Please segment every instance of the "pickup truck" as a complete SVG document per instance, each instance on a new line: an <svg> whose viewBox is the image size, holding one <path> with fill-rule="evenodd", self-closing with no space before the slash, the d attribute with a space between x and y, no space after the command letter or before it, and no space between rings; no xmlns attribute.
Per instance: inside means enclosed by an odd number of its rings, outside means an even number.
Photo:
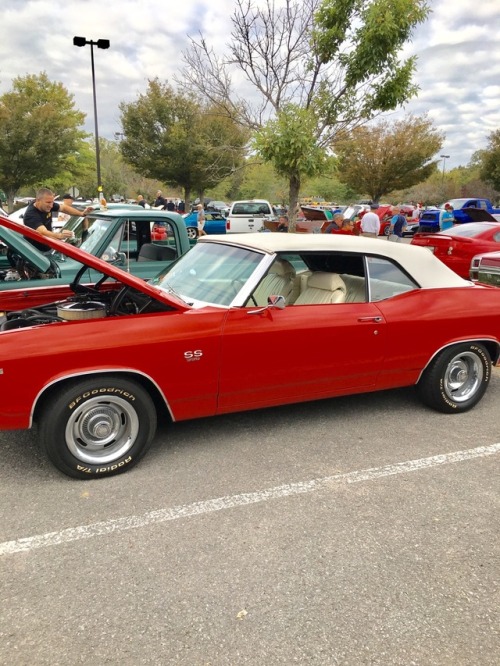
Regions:
<svg viewBox="0 0 500 666"><path fill-rule="evenodd" d="M145 210L135 205L133 209L127 208L100 209L84 217L71 217L64 227L72 232L73 236L68 242L99 258L119 266L124 270L146 280L156 276L161 270L190 249L190 243L183 217L177 213L152 209ZM36 287L48 287L58 285L69 285L81 269L81 264L64 256L55 250L45 253L41 252L22 236L24 225L19 224L19 233L15 234L9 229L4 227L0 218L0 291ZM152 228L159 224L165 225L165 240L153 242ZM83 277L85 283L92 283L96 277L91 272ZM30 297L30 288L25 293Z"/></svg>
<svg viewBox="0 0 500 666"><path fill-rule="evenodd" d="M265 222L276 219L276 214L273 207L268 201L259 199L245 200L236 201L232 203L228 217L226 219L226 233L240 233L257 232L261 230L265 227Z"/></svg>
<svg viewBox="0 0 500 666"><path fill-rule="evenodd" d="M492 215L496 215L500 214L500 208L494 208L490 200L485 198L458 198L447 201L452 207L454 216L456 223L463 223L475 221L473 217L468 211L468 209L474 209L484 211ZM440 230L440 218L446 204L444 203L436 209L428 209L423 211L420 217L419 233L433 233Z"/></svg>

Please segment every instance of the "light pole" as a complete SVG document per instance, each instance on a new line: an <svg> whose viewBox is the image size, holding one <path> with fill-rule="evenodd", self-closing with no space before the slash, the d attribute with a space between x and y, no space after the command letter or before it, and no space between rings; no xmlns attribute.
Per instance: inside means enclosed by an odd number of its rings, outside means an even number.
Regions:
<svg viewBox="0 0 500 666"><path fill-rule="evenodd" d="M100 39L96 41L88 40L84 37L75 36L73 39L73 43L75 46L82 47L88 44L91 46L91 70L92 74L93 96L95 131L96 157L97 179L97 185L98 197L100 201L103 199L103 190L101 181L100 158L100 153L98 127L98 121L96 97L95 73L93 47L95 44L98 48L107 49L110 47L110 41L106 39Z"/></svg>
<svg viewBox="0 0 500 666"><path fill-rule="evenodd" d="M445 169L445 165L446 159L450 159L450 155L443 155L443 154L439 156L443 159L442 176L442 187L444 192L444 183Z"/></svg>

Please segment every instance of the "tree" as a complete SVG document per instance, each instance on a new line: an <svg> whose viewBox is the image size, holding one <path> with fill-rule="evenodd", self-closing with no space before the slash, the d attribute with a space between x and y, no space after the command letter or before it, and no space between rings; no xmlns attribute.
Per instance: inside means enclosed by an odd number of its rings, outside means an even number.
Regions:
<svg viewBox="0 0 500 666"><path fill-rule="evenodd" d="M254 145L258 153L267 161L272 163L277 173L288 178L289 182L289 200L294 202L298 201L302 176L316 176L323 171L326 160L326 154L316 141L315 133L317 125L315 117L310 110L290 104L283 107L275 120L269 122L256 134Z"/></svg>
<svg viewBox="0 0 500 666"><path fill-rule="evenodd" d="M375 201L392 191L407 188L425 180L435 171L438 161L431 158L439 151L442 145L443 137L433 126L432 122L425 117L415 117L411 115L393 123L382 121L374 125L355 128L348 136L335 142L335 149L339 157L339 179L348 185L368 195Z"/></svg>
<svg viewBox="0 0 500 666"><path fill-rule="evenodd" d="M86 134L78 128L83 124L85 115L74 108L73 97L61 83L51 82L45 73L13 79L11 91L3 94L0 98L0 185L6 194L10 211L16 194L23 187L30 186L55 177L70 166L71 160Z"/></svg>
<svg viewBox="0 0 500 666"><path fill-rule="evenodd" d="M480 171L481 179L490 184L498 191L500 191L500 129L489 133L487 148L481 151L478 151L479 155Z"/></svg>
<svg viewBox="0 0 500 666"><path fill-rule="evenodd" d="M255 131L264 133L256 144L266 159L272 161L289 179L289 206L293 212L302 177L309 173L311 154L317 155L326 170L325 154L338 135L366 122L378 113L396 108L417 93L417 88L412 82L416 58L400 62L398 55L402 47L411 37L414 27L425 20L429 10L425 0L375 0L368 2L357 0L285 0L279 8L270 0L262 8L254 6L253 0L237 0L228 54L218 56L201 33L199 41L192 39L189 51L184 54L185 66L181 83L188 90L198 90L232 118ZM312 146L303 141L303 131L298 145L291 140L295 123L302 110L306 115ZM233 90L232 73L245 76L246 85L239 94ZM274 149L269 137L273 130L280 132Z"/></svg>
<svg viewBox="0 0 500 666"><path fill-rule="evenodd" d="M220 113L216 106L204 107L190 96L177 93L168 85L155 79L148 82L148 91L134 103L120 105L124 138L120 145L121 152L126 162L143 175L171 185L184 188L187 203L192 189L202 196L204 190L214 186L230 174L241 163L243 147L247 140L247 135L228 118Z"/></svg>

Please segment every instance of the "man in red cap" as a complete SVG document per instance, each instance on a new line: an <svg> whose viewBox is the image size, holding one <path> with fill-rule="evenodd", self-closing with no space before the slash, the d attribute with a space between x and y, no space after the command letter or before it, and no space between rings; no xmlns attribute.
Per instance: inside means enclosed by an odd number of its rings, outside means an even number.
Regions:
<svg viewBox="0 0 500 666"><path fill-rule="evenodd" d="M455 221L453 213L453 208L450 203L445 203L444 210L441 214L440 219L440 229L445 230L450 228L454 226Z"/></svg>

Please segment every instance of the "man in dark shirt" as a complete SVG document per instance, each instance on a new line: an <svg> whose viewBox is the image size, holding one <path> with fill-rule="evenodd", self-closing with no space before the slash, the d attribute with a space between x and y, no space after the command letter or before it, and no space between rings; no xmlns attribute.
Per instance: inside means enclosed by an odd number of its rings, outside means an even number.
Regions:
<svg viewBox="0 0 500 666"><path fill-rule="evenodd" d="M137 198L137 204L142 207L145 208L146 204L146 202L141 194L139 194Z"/></svg>
<svg viewBox="0 0 500 666"><path fill-rule="evenodd" d="M56 239L63 240L73 236L72 232L64 229L59 232L52 231L52 213L61 211L70 215L85 216L94 209L90 207L85 208L83 212L66 203L60 204L54 201L55 196L53 192L46 188L42 188L36 192L36 199L28 206L23 218L23 221L26 226L37 231L44 236ZM48 248L45 244L27 239L42 252L46 252Z"/></svg>
<svg viewBox="0 0 500 666"><path fill-rule="evenodd" d="M155 208L160 207L165 210L166 208L167 203L166 199L162 196L162 193L159 189L157 192L155 201L153 205Z"/></svg>

